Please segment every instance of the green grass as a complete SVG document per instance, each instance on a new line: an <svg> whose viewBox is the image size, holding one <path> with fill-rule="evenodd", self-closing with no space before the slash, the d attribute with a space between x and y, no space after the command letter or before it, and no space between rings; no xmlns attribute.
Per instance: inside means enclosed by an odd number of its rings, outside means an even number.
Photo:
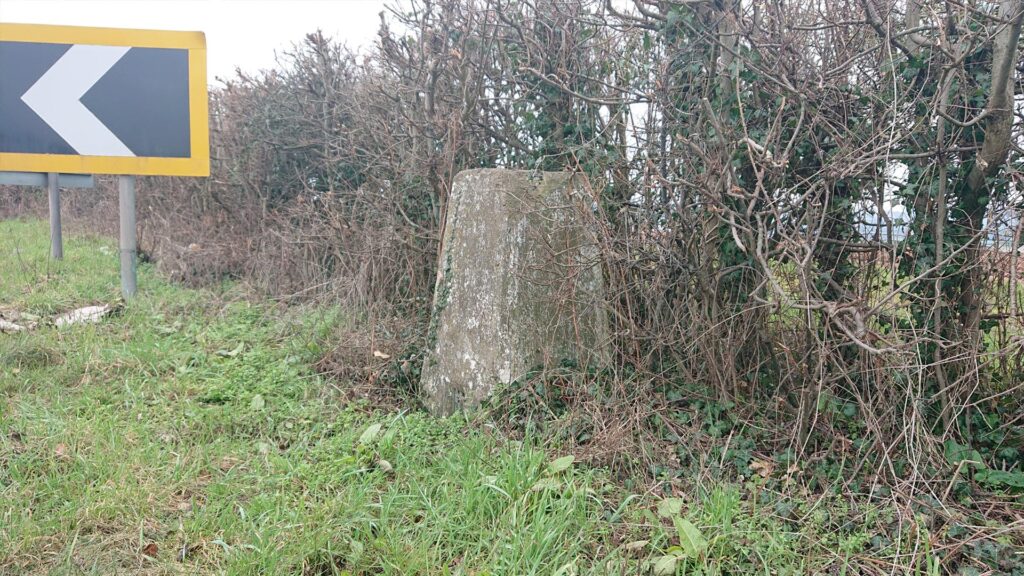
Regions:
<svg viewBox="0 0 1024 576"><path fill-rule="evenodd" d="M308 369L346 316L341 310L284 309L251 296L238 286L192 291L172 285L144 264L139 273L140 294L118 313L96 324L58 328L44 323L30 332L0 335L0 574L646 574L664 554L678 554L673 573L854 573L857 559L868 553L868 527L893 521L873 506L828 501L862 522L843 525L810 500L789 504L754 481L693 490L675 516L686 517L708 542L700 551L686 551L672 517L659 517L655 495L629 493L600 470L572 464L565 470L551 469L557 453L538 439L517 443L465 418L435 419L416 411L385 413L345 400L339 384L322 380ZM75 307L117 300L117 252L107 238L69 238L63 263L47 260L47 225L37 221L0 221L0 306L49 318ZM930 553L908 538L899 564L925 575Z"/></svg>

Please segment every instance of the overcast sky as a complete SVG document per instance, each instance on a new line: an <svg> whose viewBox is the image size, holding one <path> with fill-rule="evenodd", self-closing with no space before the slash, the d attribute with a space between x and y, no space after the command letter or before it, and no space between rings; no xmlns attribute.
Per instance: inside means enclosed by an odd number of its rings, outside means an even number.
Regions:
<svg viewBox="0 0 1024 576"><path fill-rule="evenodd" d="M216 83L215 78L231 76L236 66L248 71L274 67L275 53L302 39L303 35L319 28L329 35L344 41L353 48L370 44L374 41L379 23L378 13L383 10L383 0L0 0L0 21L8 22L173 30L202 31L206 33L210 84Z"/></svg>

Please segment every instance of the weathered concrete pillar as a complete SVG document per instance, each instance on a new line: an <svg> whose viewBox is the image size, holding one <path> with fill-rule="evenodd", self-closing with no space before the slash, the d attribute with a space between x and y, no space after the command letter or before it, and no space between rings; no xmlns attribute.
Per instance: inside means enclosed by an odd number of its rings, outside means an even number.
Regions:
<svg viewBox="0 0 1024 576"><path fill-rule="evenodd" d="M609 358L608 320L603 303L603 281L593 237L579 219L581 206L589 206L590 200L580 197L570 174L487 169L463 171L456 176L449 200L427 350L420 381L428 407L436 414L446 415L460 409L473 407L490 396L496 386L514 381L532 369L555 365L566 358L585 364L606 363Z"/></svg>

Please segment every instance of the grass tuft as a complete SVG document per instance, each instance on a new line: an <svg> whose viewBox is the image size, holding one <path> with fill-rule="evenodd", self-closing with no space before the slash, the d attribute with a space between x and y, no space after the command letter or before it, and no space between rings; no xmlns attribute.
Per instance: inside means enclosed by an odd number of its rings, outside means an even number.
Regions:
<svg viewBox="0 0 1024 576"><path fill-rule="evenodd" d="M22 332L4 336L6 341L0 351L0 365L4 365L13 370L26 370L41 369L56 366L63 362L63 355L60 350L49 345L44 337Z"/></svg>
<svg viewBox="0 0 1024 576"><path fill-rule="evenodd" d="M121 313L94 324L58 329L43 322L30 333L0 334L0 574L88 574L517 575L644 574L669 567L674 574L827 573L926 573L938 563L930 530L942 529L924 517L908 526L881 502L857 502L826 494L795 499L772 492L756 478L739 483L719 482L684 494L673 484L629 490L612 481L607 470L584 466L560 453L549 439L529 436L516 442L477 420L432 418L424 412L357 401L311 369L331 343L324 340L352 317L340 309L283 309L251 297L242 286L191 291L168 283L145 264L140 267L140 293ZM116 299L117 257L109 240L68 238L64 262L48 262L45 222L0 220L0 306L49 318L72 308ZM1002 563L1014 543L995 525L984 553Z"/></svg>

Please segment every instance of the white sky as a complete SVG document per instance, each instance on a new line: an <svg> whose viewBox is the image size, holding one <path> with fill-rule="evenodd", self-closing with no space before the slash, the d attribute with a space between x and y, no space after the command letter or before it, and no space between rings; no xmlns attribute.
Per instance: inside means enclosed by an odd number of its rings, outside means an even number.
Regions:
<svg viewBox="0 0 1024 576"><path fill-rule="evenodd" d="M216 77L232 77L236 66L249 72L274 67L275 51L289 48L292 43L300 41L305 34L319 29L354 48L371 44L375 39L379 24L378 13L385 9L383 0L0 0L0 22L29 23L193 31L205 31L207 43L209 83L216 84Z"/></svg>

